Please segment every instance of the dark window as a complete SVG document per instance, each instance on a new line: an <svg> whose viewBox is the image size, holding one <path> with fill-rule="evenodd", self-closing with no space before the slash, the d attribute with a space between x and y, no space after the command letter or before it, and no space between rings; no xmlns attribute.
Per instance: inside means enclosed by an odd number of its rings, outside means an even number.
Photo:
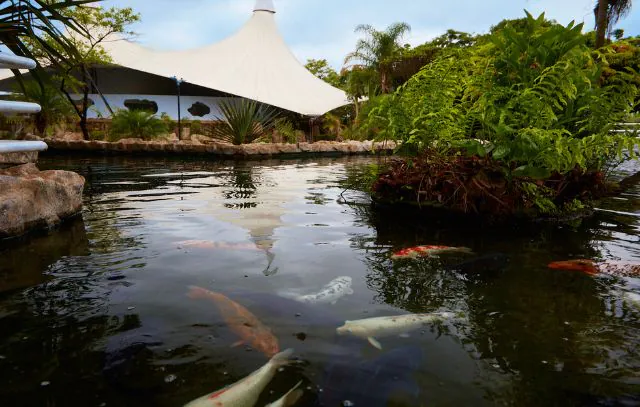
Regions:
<svg viewBox="0 0 640 407"><path fill-rule="evenodd" d="M201 102L195 102L188 110L188 111L191 115L195 116L202 117L210 113L211 113L211 109L205 104Z"/></svg>
<svg viewBox="0 0 640 407"><path fill-rule="evenodd" d="M128 99L124 101L124 105L130 110L141 110L148 111L154 114L158 112L158 106L156 102L151 100L143 99L144 100L136 99Z"/></svg>

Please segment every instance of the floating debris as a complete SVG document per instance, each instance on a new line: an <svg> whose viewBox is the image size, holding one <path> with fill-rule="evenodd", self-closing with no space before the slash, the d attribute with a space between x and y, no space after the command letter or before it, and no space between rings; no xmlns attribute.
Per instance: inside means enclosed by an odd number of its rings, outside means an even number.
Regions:
<svg viewBox="0 0 640 407"><path fill-rule="evenodd" d="M342 403L342 406L345 407L353 407L355 404L352 402L348 400L344 400Z"/></svg>
<svg viewBox="0 0 640 407"><path fill-rule="evenodd" d="M133 310L137 307L133 306L130 306L126 309L129 311Z"/></svg>
<svg viewBox="0 0 640 407"><path fill-rule="evenodd" d="M43 387L49 386L50 384L50 382L48 381L42 381L40 385Z"/></svg>
<svg viewBox="0 0 640 407"><path fill-rule="evenodd" d="M167 383L171 383L177 379L177 376L173 374L169 374L171 375L167 375L164 380L166 384Z"/></svg>

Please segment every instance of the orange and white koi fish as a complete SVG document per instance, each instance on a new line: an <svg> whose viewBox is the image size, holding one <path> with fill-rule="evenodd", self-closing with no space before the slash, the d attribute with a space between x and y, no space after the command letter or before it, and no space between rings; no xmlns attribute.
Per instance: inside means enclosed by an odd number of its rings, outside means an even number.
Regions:
<svg viewBox="0 0 640 407"><path fill-rule="evenodd" d="M391 257L393 259L401 259L423 257L430 257L439 255L445 253L461 253L474 254L471 249L464 247L455 247L436 245L425 245L423 246L419 246L403 249L393 253Z"/></svg>
<svg viewBox="0 0 640 407"><path fill-rule="evenodd" d="M194 400L185 405L184 407L253 407L256 403L260 395L275 375L279 368L293 363L289 358L293 352L291 348L273 356L266 364L243 379L222 389Z"/></svg>
<svg viewBox="0 0 640 407"><path fill-rule="evenodd" d="M199 240L188 240L173 243L179 248L188 247L206 249L229 250L238 250L257 251L262 250L254 244L250 243L233 243L217 241Z"/></svg>
<svg viewBox="0 0 640 407"><path fill-rule="evenodd" d="M224 295L216 292L210 291L200 287L190 286L188 296L193 299L207 299L215 303L226 322L234 333L242 339L233 346L245 343L262 352L269 357L271 357L280 351L278 341L269 328L262 323L256 316L243 306L230 299Z"/></svg>
<svg viewBox="0 0 640 407"><path fill-rule="evenodd" d="M577 260L556 261L548 264L549 268L562 270L577 271L590 275L605 274L622 277L636 277L640 278L640 264L615 261L597 261L585 259L575 259Z"/></svg>
<svg viewBox="0 0 640 407"><path fill-rule="evenodd" d="M282 397L276 401L268 404L264 407L290 407L296 404L302 396L304 392L297 388L303 383L300 381L287 393Z"/></svg>

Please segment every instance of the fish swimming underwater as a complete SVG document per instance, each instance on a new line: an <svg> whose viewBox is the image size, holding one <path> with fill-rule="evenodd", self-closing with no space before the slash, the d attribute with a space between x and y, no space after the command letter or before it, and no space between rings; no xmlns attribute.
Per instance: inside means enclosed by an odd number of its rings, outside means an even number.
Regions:
<svg viewBox="0 0 640 407"><path fill-rule="evenodd" d="M578 271L590 275L605 274L622 277L640 277L640 264L615 261L597 261L585 259L578 259L574 260L558 261L547 264L549 268L572 271Z"/></svg>
<svg viewBox="0 0 640 407"><path fill-rule="evenodd" d="M219 241L197 240L186 240L188 241L173 242L180 248L185 247L189 247L205 249L233 250L262 251L259 247L254 244L250 243L232 243Z"/></svg>
<svg viewBox="0 0 640 407"><path fill-rule="evenodd" d="M303 390L297 388L303 383L300 381L287 393L282 397L276 401L268 404L264 407L289 407L295 405L299 401L303 394Z"/></svg>
<svg viewBox="0 0 640 407"><path fill-rule="evenodd" d="M422 257L433 257L445 253L459 253L474 254L471 249L464 247L455 247L436 245L426 245L422 246L419 246L403 249L393 253L391 257L393 259L408 259Z"/></svg>
<svg viewBox="0 0 640 407"><path fill-rule="evenodd" d="M334 304L342 297L353 294L354 292L351 287L352 283L352 278L348 276L342 276L333 280L323 287L319 292L305 295L298 294L291 292L279 292L278 295L283 296L281 297L292 299L299 302L312 304L321 303L329 303Z"/></svg>
<svg viewBox="0 0 640 407"><path fill-rule="evenodd" d="M246 343L259 350L269 357L271 357L280 351L278 341L269 328L262 323L256 316L243 306L230 299L222 294L207 290L200 287L191 286L188 296L193 299L207 299L215 303L226 322L234 333L242 339L236 345Z"/></svg>
<svg viewBox="0 0 640 407"><path fill-rule="evenodd" d="M270 382L275 375L279 368L293 363L289 358L293 352L291 348L273 356L266 364L243 379L224 388L196 399L188 403L183 407L253 407L258 400L260 395L264 389Z"/></svg>
<svg viewBox="0 0 640 407"><path fill-rule="evenodd" d="M322 390L318 395L318 401L316 405L329 407L345 405L343 401L348 400L355 406L377 407L398 406L422 406L419 399L421 391L413 377L415 373L423 364L424 354L421 348L416 346L405 346L390 350L372 359L364 360L355 356L356 352L335 358L325 367L325 371L319 384Z"/></svg>
<svg viewBox="0 0 640 407"><path fill-rule="evenodd" d="M442 313L412 314L370 318L352 321L347 320L344 325L337 328L336 331L338 335L352 335L363 339L367 339L371 345L381 350L382 346L376 337L380 337L404 334L408 332L428 324L444 321L446 319L454 318L455 314L448 312L440 312Z"/></svg>

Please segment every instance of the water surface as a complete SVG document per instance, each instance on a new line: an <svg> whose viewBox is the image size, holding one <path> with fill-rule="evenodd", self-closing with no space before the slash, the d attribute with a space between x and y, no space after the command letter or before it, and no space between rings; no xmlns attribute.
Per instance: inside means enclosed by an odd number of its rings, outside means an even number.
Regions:
<svg viewBox="0 0 640 407"><path fill-rule="evenodd" d="M186 297L189 285L223 293L249 309L277 335L281 349L293 348L300 362L279 372L261 397L260 406L274 400L302 379L305 396L298 405L415 406L494 405L531 406L640 405L640 308L620 300L623 291L640 291L640 280L589 276L546 268L547 262L572 258L589 258L640 261L640 187L636 186L623 195L603 202L595 217L572 225L483 227L419 220L404 213L371 210L364 193L343 190L340 183L376 158L332 158L281 161L217 162L132 158L84 158L75 156L42 159L39 167L76 170L87 178L83 216L52 232L0 245L0 406L179 406L240 379L266 363L267 357L246 345L232 347L238 340L212 303ZM382 352L363 340L335 335L335 328L348 320L408 312L458 311L462 317L399 337L380 338ZM314 292L339 275L352 277L354 293L333 304L305 305L277 296L282 291ZM431 260L391 261L390 252L422 243L470 247L476 255L450 255ZM189 247L179 243L188 239L227 243L227 249ZM628 165L620 174L633 172L635 165Z"/></svg>

